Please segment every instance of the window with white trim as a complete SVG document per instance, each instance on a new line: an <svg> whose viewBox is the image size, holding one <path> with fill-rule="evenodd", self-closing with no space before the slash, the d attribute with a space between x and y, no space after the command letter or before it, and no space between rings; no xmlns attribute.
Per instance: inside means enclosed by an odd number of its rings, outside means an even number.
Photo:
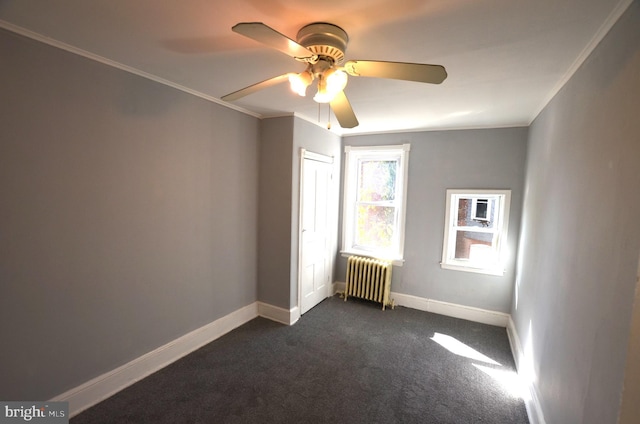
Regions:
<svg viewBox="0 0 640 424"><path fill-rule="evenodd" d="M408 167L409 144L393 146L357 147L345 146L345 164L342 254L356 254L397 261L401 261L403 257L404 239L404 229Z"/></svg>
<svg viewBox="0 0 640 424"><path fill-rule="evenodd" d="M504 275L510 199L510 190L447 190L444 240L441 268L498 275Z"/></svg>

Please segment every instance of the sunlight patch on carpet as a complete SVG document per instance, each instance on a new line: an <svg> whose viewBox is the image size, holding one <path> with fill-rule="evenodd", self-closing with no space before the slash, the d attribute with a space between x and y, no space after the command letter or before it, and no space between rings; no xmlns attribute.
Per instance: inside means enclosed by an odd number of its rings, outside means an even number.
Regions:
<svg viewBox="0 0 640 424"><path fill-rule="evenodd" d="M465 344L453 337L439 333L435 333L431 339L452 353L460 356L494 365L501 365L501 364Z"/></svg>

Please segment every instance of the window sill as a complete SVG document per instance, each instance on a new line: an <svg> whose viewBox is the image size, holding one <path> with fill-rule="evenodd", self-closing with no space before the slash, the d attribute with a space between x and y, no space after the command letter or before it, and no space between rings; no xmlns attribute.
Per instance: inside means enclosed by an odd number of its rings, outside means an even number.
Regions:
<svg viewBox="0 0 640 424"><path fill-rule="evenodd" d="M390 261L392 265L401 267L404 263L404 259L400 258L391 258L379 256L375 255L374 253L361 251L340 251L341 256L347 258L350 256L359 256L366 257L379 260Z"/></svg>
<svg viewBox="0 0 640 424"><path fill-rule="evenodd" d="M454 270L459 271L475 273L485 274L487 275L504 276L506 270L499 268L483 268L475 267L453 264L440 263L442 269Z"/></svg>

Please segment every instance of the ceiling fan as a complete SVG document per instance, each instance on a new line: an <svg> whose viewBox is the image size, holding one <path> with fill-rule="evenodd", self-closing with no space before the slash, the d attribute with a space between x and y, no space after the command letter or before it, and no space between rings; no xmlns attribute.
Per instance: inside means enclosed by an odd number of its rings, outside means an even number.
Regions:
<svg viewBox="0 0 640 424"><path fill-rule="evenodd" d="M317 79L317 92L313 99L319 103L329 103L341 127L352 128L358 126L358 121L343 90L347 83L348 75L395 79L427 83L440 84L447 76L445 68L439 65L384 61L350 60L342 65L348 41L348 35L343 29L333 24L320 22L308 24L299 30L295 41L260 22L239 23L232 27L233 31L284 53L298 61L306 63L306 69L299 73L289 73L268 79L223 96L222 100L233 101L262 89L281 83L288 80L293 91L302 96L306 95L306 88Z"/></svg>

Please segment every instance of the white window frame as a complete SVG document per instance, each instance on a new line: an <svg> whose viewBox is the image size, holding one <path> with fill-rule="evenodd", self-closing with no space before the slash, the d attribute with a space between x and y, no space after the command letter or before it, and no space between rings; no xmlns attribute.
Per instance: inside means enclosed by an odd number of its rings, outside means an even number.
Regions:
<svg viewBox="0 0 640 424"><path fill-rule="evenodd" d="M446 269L495 275L504 275L507 253L507 240L511 190L470 190L448 189L446 195L445 224L441 268ZM469 231L495 233L493 242L497 251L497 262L488 263L475 262L455 258L456 231L467 228ZM489 219L496 219L495 230L484 229L480 227L459 227L457 223L458 200L462 199L472 199L472 216L475 220L475 208L477 199L496 199L496 209L493 218L489 208L487 214ZM477 219L483 222L484 219Z"/></svg>
<svg viewBox="0 0 640 424"><path fill-rule="evenodd" d="M342 248L341 252L343 256L358 255L393 261L393 265L402 265L404 249L408 171L410 144L402 145L380 146L345 146L345 173L343 195L343 211ZM396 172L396 189L394 205L397 209L394 236L392 247L388 249L365 249L355 245L356 198L358 182L358 162L363 159L398 160L398 168Z"/></svg>

